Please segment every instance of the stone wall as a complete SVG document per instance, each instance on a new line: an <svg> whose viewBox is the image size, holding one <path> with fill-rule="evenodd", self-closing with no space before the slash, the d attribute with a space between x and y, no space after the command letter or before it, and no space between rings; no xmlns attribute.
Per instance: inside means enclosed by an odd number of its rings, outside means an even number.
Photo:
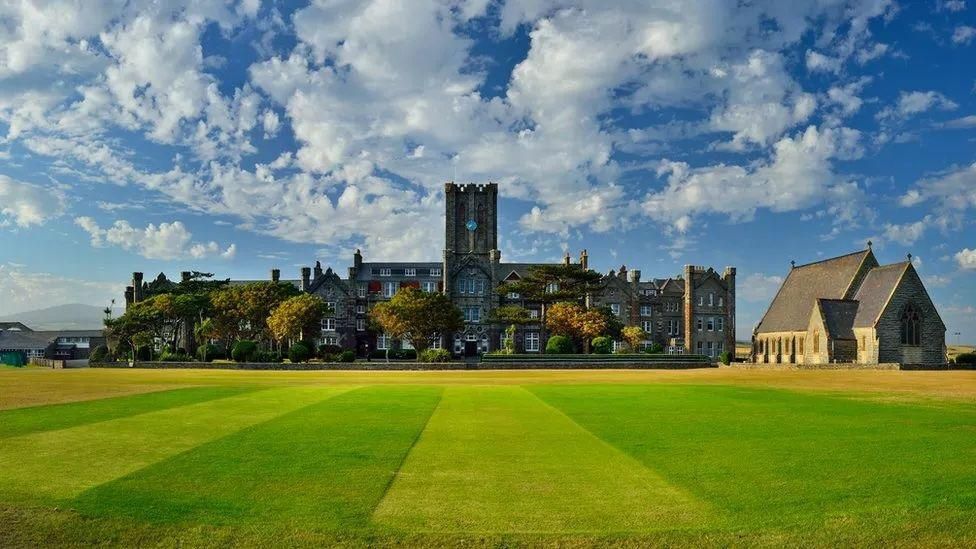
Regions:
<svg viewBox="0 0 976 549"><path fill-rule="evenodd" d="M279 363L212 363L190 362L147 362L137 362L134 368L145 369L205 369L222 370L335 371L392 371L415 370L471 370L586 369L685 369L714 368L715 364L687 362L635 363L622 362L604 363L561 361L537 361L522 363L468 363L464 362L424 363L412 361L383 361L344 363L313 363L301 364ZM94 368L130 368L129 364L124 362L90 364Z"/></svg>

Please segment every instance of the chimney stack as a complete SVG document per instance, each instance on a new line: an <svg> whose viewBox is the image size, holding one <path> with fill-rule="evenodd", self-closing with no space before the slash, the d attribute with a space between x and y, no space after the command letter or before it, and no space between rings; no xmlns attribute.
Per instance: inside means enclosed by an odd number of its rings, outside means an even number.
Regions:
<svg viewBox="0 0 976 549"><path fill-rule="evenodd" d="M320 261L317 260L315 264L314 271L314 279L317 279L322 276L323 273L322 268Z"/></svg>
<svg viewBox="0 0 976 549"><path fill-rule="evenodd" d="M308 290L310 286L310 282L311 270L309 267L301 267L301 277L300 290L304 292Z"/></svg>
<svg viewBox="0 0 976 549"><path fill-rule="evenodd" d="M563 261L563 265L568 267L571 263L571 258L569 252L567 251L564 256Z"/></svg>
<svg viewBox="0 0 976 549"><path fill-rule="evenodd" d="M271 269L271 281L275 283L279 282L280 280L280 271L278 268L275 268Z"/></svg>
<svg viewBox="0 0 976 549"><path fill-rule="evenodd" d="M583 249L580 254L580 258L579 260L582 270L588 270L588 253L586 249Z"/></svg>
<svg viewBox="0 0 976 549"><path fill-rule="evenodd" d="M635 283L639 283L641 279L641 271L637 269L630 271L630 277L632 282Z"/></svg>
<svg viewBox="0 0 976 549"><path fill-rule="evenodd" d="M621 266L618 272L618 277L622 280L626 281L627 279L627 273L628 271L626 265L621 265Z"/></svg>
<svg viewBox="0 0 976 549"><path fill-rule="evenodd" d="M133 272L133 302L138 302L142 301L143 297L143 272Z"/></svg>

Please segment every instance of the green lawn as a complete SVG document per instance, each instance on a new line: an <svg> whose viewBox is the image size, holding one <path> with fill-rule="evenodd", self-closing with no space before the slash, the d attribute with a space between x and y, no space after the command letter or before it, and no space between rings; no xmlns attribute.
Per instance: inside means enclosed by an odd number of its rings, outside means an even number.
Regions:
<svg viewBox="0 0 976 549"><path fill-rule="evenodd" d="M0 547L97 544L153 546L381 545L658 544L693 545L912 545L973 546L976 536L976 398L940 396L940 384L976 384L976 373L955 373L943 378L906 373L904 386L923 379L928 393L894 392L892 373L859 375L863 385L838 390L835 374L823 372L824 391L804 372L803 388L771 387L763 378L724 373L621 374L617 384L609 373L507 373L504 378L408 373L349 376L327 373L209 373L201 380L192 372L142 373L135 371L32 373L53 402L58 380L85 381L87 399L101 384L107 395L129 382L180 385L194 380L201 385L75 402L37 405L0 411ZM0 387L25 387L21 372L3 372Z"/></svg>

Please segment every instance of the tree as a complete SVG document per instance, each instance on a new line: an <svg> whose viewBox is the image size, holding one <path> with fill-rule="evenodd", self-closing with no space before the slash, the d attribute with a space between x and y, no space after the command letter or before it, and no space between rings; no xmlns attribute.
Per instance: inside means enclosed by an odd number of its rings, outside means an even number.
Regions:
<svg viewBox="0 0 976 549"><path fill-rule="evenodd" d="M406 287L397 292L390 301L377 304L370 313L375 327L393 338L408 340L417 352L418 360L424 350L428 349L435 337L459 330L463 327L463 315L445 294L424 292L416 288ZM387 359L390 352L387 348Z"/></svg>
<svg viewBox="0 0 976 549"><path fill-rule="evenodd" d="M621 329L621 337L628 345L631 351L636 352L641 344L646 339L646 334L642 328L638 326L627 326Z"/></svg>
<svg viewBox="0 0 976 549"><path fill-rule="evenodd" d="M228 286L212 293L211 297L212 307L212 316L217 337L226 341L246 339L268 340L271 335L266 322L272 311L283 301L300 293L293 284L278 282L256 282L237 286Z"/></svg>
<svg viewBox="0 0 976 549"><path fill-rule="evenodd" d="M271 312L266 321L272 337L281 344L284 339L301 339L305 330L319 324L323 316L329 312L326 303L316 295L306 293L291 297L283 301Z"/></svg>
<svg viewBox="0 0 976 549"><path fill-rule="evenodd" d="M161 336L165 322L161 314L152 302L139 302L129 306L125 313L113 319L105 319L106 333L107 338L130 348L133 362L136 361L138 348L146 345L150 345Z"/></svg>
<svg viewBox="0 0 976 549"><path fill-rule="evenodd" d="M203 350L202 359L205 363L208 359L209 341L215 338L218 334L215 323L213 322L212 318L204 318L201 322L197 323L194 329L194 334L198 342L203 342Z"/></svg>
<svg viewBox="0 0 976 549"><path fill-rule="evenodd" d="M608 321L605 314L599 309L585 309L582 305L571 302L560 302L552 305L549 310L547 323L552 333L571 337L582 342L584 351L589 353L589 343L591 339L606 333L608 325Z"/></svg>
<svg viewBox="0 0 976 549"><path fill-rule="evenodd" d="M584 306L587 296L599 293L605 285L603 274L584 268L577 264L559 264L557 265L539 265L530 267L525 276L516 281L500 285L496 290L501 294L517 293L525 301L541 304L540 321L544 332L549 329L549 309L552 304L563 302L575 303Z"/></svg>

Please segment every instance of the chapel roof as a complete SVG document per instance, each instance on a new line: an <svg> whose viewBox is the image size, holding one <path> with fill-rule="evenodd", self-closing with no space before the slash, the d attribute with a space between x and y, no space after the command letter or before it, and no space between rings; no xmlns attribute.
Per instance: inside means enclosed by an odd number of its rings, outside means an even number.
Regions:
<svg viewBox="0 0 976 549"><path fill-rule="evenodd" d="M873 327L910 263L908 261L873 268L866 276L855 296L861 304L854 322L854 327Z"/></svg>

